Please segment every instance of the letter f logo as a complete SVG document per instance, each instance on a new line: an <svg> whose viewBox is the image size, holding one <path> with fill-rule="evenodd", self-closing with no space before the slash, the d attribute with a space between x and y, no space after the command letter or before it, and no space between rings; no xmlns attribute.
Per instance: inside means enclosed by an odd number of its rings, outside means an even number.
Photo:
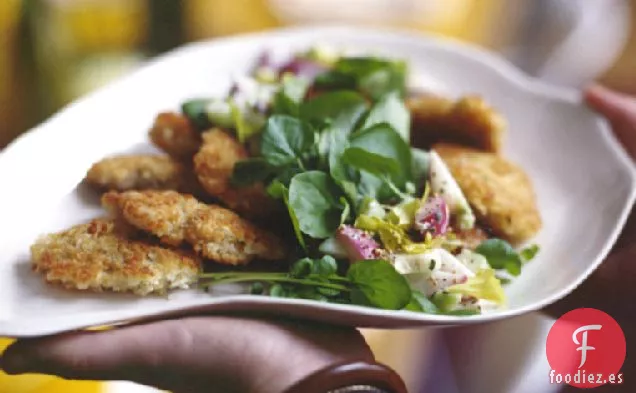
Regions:
<svg viewBox="0 0 636 393"><path fill-rule="evenodd" d="M578 345L580 345L576 350L581 352L581 362L578 368L580 369L586 362L586 354L588 350L595 350L595 348L587 345L588 340L588 330L600 330L602 327L602 325L585 325L575 330L572 336L573 342ZM582 342L578 342L577 335L582 332Z"/></svg>

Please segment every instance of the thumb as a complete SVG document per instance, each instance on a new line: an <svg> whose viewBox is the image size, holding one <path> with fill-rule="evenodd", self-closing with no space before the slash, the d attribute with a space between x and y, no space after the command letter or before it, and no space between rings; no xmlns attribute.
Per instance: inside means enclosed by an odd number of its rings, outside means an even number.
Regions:
<svg viewBox="0 0 636 393"><path fill-rule="evenodd" d="M585 100L590 107L604 116L612 123L619 122L632 122L636 129L636 99L630 96L619 93L599 85L593 85L584 90L584 96Z"/></svg>
<svg viewBox="0 0 636 393"><path fill-rule="evenodd" d="M613 131L615 135L629 154L636 159L636 99L632 97L619 93L597 85L589 87L584 93L585 100L590 107L606 118L610 122Z"/></svg>
<svg viewBox="0 0 636 393"><path fill-rule="evenodd" d="M273 322L264 320L215 316L217 317L194 317L156 322L100 332L86 332L19 341L8 348L0 361L0 367L10 374L39 373L55 375L69 379L92 380L128 380L172 391L188 392L225 393L254 391L279 392L303 377L330 364L348 359L374 359L361 334L356 329L288 321ZM263 383L269 389L263 391Z"/></svg>
<svg viewBox="0 0 636 393"><path fill-rule="evenodd" d="M80 380L128 380L165 389L177 386L187 386L194 391L199 391L200 386L209 383L209 378L202 382L193 377L199 371L190 359L195 351L193 334L178 320L141 325L99 332L82 332L58 336L21 340L17 341L6 350L0 361L0 367L8 374L36 373L54 375L67 379Z"/></svg>

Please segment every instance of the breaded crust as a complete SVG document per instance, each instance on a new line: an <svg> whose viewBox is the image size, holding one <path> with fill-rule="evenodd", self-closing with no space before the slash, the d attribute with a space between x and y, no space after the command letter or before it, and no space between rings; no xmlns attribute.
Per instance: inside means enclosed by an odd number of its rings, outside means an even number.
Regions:
<svg viewBox="0 0 636 393"><path fill-rule="evenodd" d="M168 156L156 155L123 155L106 158L94 164L87 173L86 182L100 189L121 191L151 189L179 189L185 174L185 167Z"/></svg>
<svg viewBox="0 0 636 393"><path fill-rule="evenodd" d="M285 258L285 249L282 241L276 236L261 229L229 210L219 206L203 204L190 196L171 191L129 191L124 193L110 192L103 195L102 202L106 208L132 225L157 237L166 244L178 245L184 242L190 243L198 254L221 263L235 265L248 263L254 259L279 260Z"/></svg>
<svg viewBox="0 0 636 393"><path fill-rule="evenodd" d="M518 166L495 154L483 152L474 149L448 144L437 144L433 148L445 162L474 210L480 222L490 228L495 235L503 238L516 245L526 241L535 235L542 228L542 220L537 205L535 193L531 181L525 172Z"/></svg>
<svg viewBox="0 0 636 393"><path fill-rule="evenodd" d="M194 167L201 184L212 195L218 196L224 193L231 187L230 182L235 164L240 161L248 158L248 153L235 137L221 129L213 129L202 133L203 143L200 149L194 156Z"/></svg>
<svg viewBox="0 0 636 393"><path fill-rule="evenodd" d="M190 161L201 145L201 135L193 126L187 118L180 114L169 112L164 112L157 116L153 125L149 132L149 139L158 147L174 158L181 161Z"/></svg>
<svg viewBox="0 0 636 393"><path fill-rule="evenodd" d="M166 293L169 289L187 288L196 283L201 267L200 259L190 252L170 249L149 243L132 235L131 231L124 228L113 220L100 218L58 233L47 235L36 242L31 248L33 270L43 274L47 282L61 285L71 289L100 291L131 292L141 296L153 293Z"/></svg>
<svg viewBox="0 0 636 393"><path fill-rule="evenodd" d="M480 97L470 96L462 98L457 101L453 101L449 99L432 95L420 95L406 99L406 104L412 116L411 141L413 146L427 149L439 142L457 144L490 152L500 152L507 125L504 118L492 108Z"/></svg>
<svg viewBox="0 0 636 393"><path fill-rule="evenodd" d="M266 193L263 185L259 183L244 187L233 187L230 182L235 164L239 161L248 158L248 152L232 135L220 129L214 129L203 133L203 145L194 158L194 168L201 185L210 195L219 199L225 206L247 218L263 221L275 216L280 213L280 205L270 198Z"/></svg>

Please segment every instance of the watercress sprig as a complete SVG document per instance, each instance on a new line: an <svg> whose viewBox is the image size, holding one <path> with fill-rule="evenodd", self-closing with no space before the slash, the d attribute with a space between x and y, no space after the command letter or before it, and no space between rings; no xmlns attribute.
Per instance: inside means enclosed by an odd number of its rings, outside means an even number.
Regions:
<svg viewBox="0 0 636 393"><path fill-rule="evenodd" d="M345 275L338 274L338 266L335 260L329 256L318 259L303 258L294 263L288 273L265 273L239 272L205 273L200 276L200 286L207 287L224 283L251 283L271 296L312 299L336 303L353 304L383 309L396 310L404 309L411 301L413 295L410 287L406 279L396 271L390 263L384 260L366 260L351 264Z"/></svg>
<svg viewBox="0 0 636 393"><path fill-rule="evenodd" d="M477 253L483 255L493 269L506 270L511 276L518 276L521 272L522 267L524 263L528 262L535 257L539 250L538 244L532 245L525 248L518 252L515 249L512 245L504 240L496 238L492 238L482 242L475 250Z"/></svg>

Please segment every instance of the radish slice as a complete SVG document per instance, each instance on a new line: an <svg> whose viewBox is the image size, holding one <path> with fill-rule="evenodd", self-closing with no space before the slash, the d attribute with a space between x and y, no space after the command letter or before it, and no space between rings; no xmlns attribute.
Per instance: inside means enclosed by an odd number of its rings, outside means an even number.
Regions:
<svg viewBox="0 0 636 393"><path fill-rule="evenodd" d="M345 249L351 262L354 262L359 260L374 259L376 258L380 250L380 246L373 238L370 234L362 230L346 225L341 225L336 234L336 238Z"/></svg>
<svg viewBox="0 0 636 393"><path fill-rule="evenodd" d="M422 233L430 232L434 236L442 235L447 231L450 217L449 207L441 196L434 196L428 198L424 204L420 208L417 212L415 218L415 228Z"/></svg>

